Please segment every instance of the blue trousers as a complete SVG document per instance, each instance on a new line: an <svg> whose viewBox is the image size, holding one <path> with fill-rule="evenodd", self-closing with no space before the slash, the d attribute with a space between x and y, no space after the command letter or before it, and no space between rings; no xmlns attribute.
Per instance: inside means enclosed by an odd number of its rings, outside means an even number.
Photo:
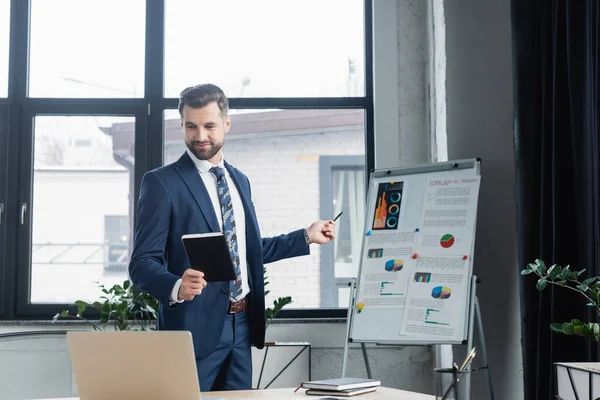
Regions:
<svg viewBox="0 0 600 400"><path fill-rule="evenodd" d="M225 319L223 332L216 348L209 356L196 360L199 381L201 391L238 390L250 390L252 385L252 362L248 320L246 312L228 314Z"/></svg>

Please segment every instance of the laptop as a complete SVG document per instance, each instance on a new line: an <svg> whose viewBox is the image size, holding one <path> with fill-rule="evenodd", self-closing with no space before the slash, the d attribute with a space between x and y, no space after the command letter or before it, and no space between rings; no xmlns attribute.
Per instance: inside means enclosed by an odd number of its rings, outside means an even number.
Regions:
<svg viewBox="0 0 600 400"><path fill-rule="evenodd" d="M209 399L200 394L196 365L191 333L187 331L122 331L108 332L86 331L69 331L66 336L79 396L83 400L136 399L189 400Z"/></svg>

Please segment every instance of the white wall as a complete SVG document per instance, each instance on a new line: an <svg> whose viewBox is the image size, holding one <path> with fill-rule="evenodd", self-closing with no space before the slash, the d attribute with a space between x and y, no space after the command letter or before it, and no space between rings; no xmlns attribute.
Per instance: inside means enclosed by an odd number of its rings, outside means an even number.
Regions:
<svg viewBox="0 0 600 400"><path fill-rule="evenodd" d="M381 168L424 163L429 161L428 109L426 104L427 92L427 3L422 0L379 0L373 2L374 10L374 84L375 106L375 168Z"/></svg>
<svg viewBox="0 0 600 400"><path fill-rule="evenodd" d="M517 264L516 225L516 210L514 190L514 168L512 82L510 0L481 1L477 0L445 1L447 74L447 134L449 159L472 157L482 157L482 180L480 193L474 264L474 272L484 280L478 287L478 295L481 305L489 363L497 399L523 399L518 280L520 269ZM487 399L485 382L482 375L472 380L475 399Z"/></svg>

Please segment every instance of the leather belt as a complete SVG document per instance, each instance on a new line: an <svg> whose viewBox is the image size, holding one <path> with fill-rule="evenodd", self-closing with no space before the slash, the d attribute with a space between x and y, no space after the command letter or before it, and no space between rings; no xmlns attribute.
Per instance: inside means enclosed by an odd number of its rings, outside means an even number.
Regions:
<svg viewBox="0 0 600 400"><path fill-rule="evenodd" d="M245 311L247 307L247 299L245 298L241 300L236 302L230 301L229 304L229 313L237 313Z"/></svg>

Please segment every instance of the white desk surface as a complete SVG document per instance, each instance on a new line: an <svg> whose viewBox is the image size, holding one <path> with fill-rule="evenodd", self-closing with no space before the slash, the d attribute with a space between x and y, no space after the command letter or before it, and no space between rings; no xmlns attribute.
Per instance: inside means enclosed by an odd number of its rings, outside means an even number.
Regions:
<svg viewBox="0 0 600 400"><path fill-rule="evenodd" d="M305 389L301 389L294 393L295 388L290 388L286 389L277 389L255 390L211 392L203 392L201 396L209 398L222 398L226 400L260 400L264 399L269 400L297 400L303 398L307 400L317 400L323 396L304 395ZM378 387L378 391L355 396L350 398L361 400L374 400L387 399L410 400L434 400L435 396L383 387ZM48 400L77 400L80 398L63 398L61 399L45 399Z"/></svg>

